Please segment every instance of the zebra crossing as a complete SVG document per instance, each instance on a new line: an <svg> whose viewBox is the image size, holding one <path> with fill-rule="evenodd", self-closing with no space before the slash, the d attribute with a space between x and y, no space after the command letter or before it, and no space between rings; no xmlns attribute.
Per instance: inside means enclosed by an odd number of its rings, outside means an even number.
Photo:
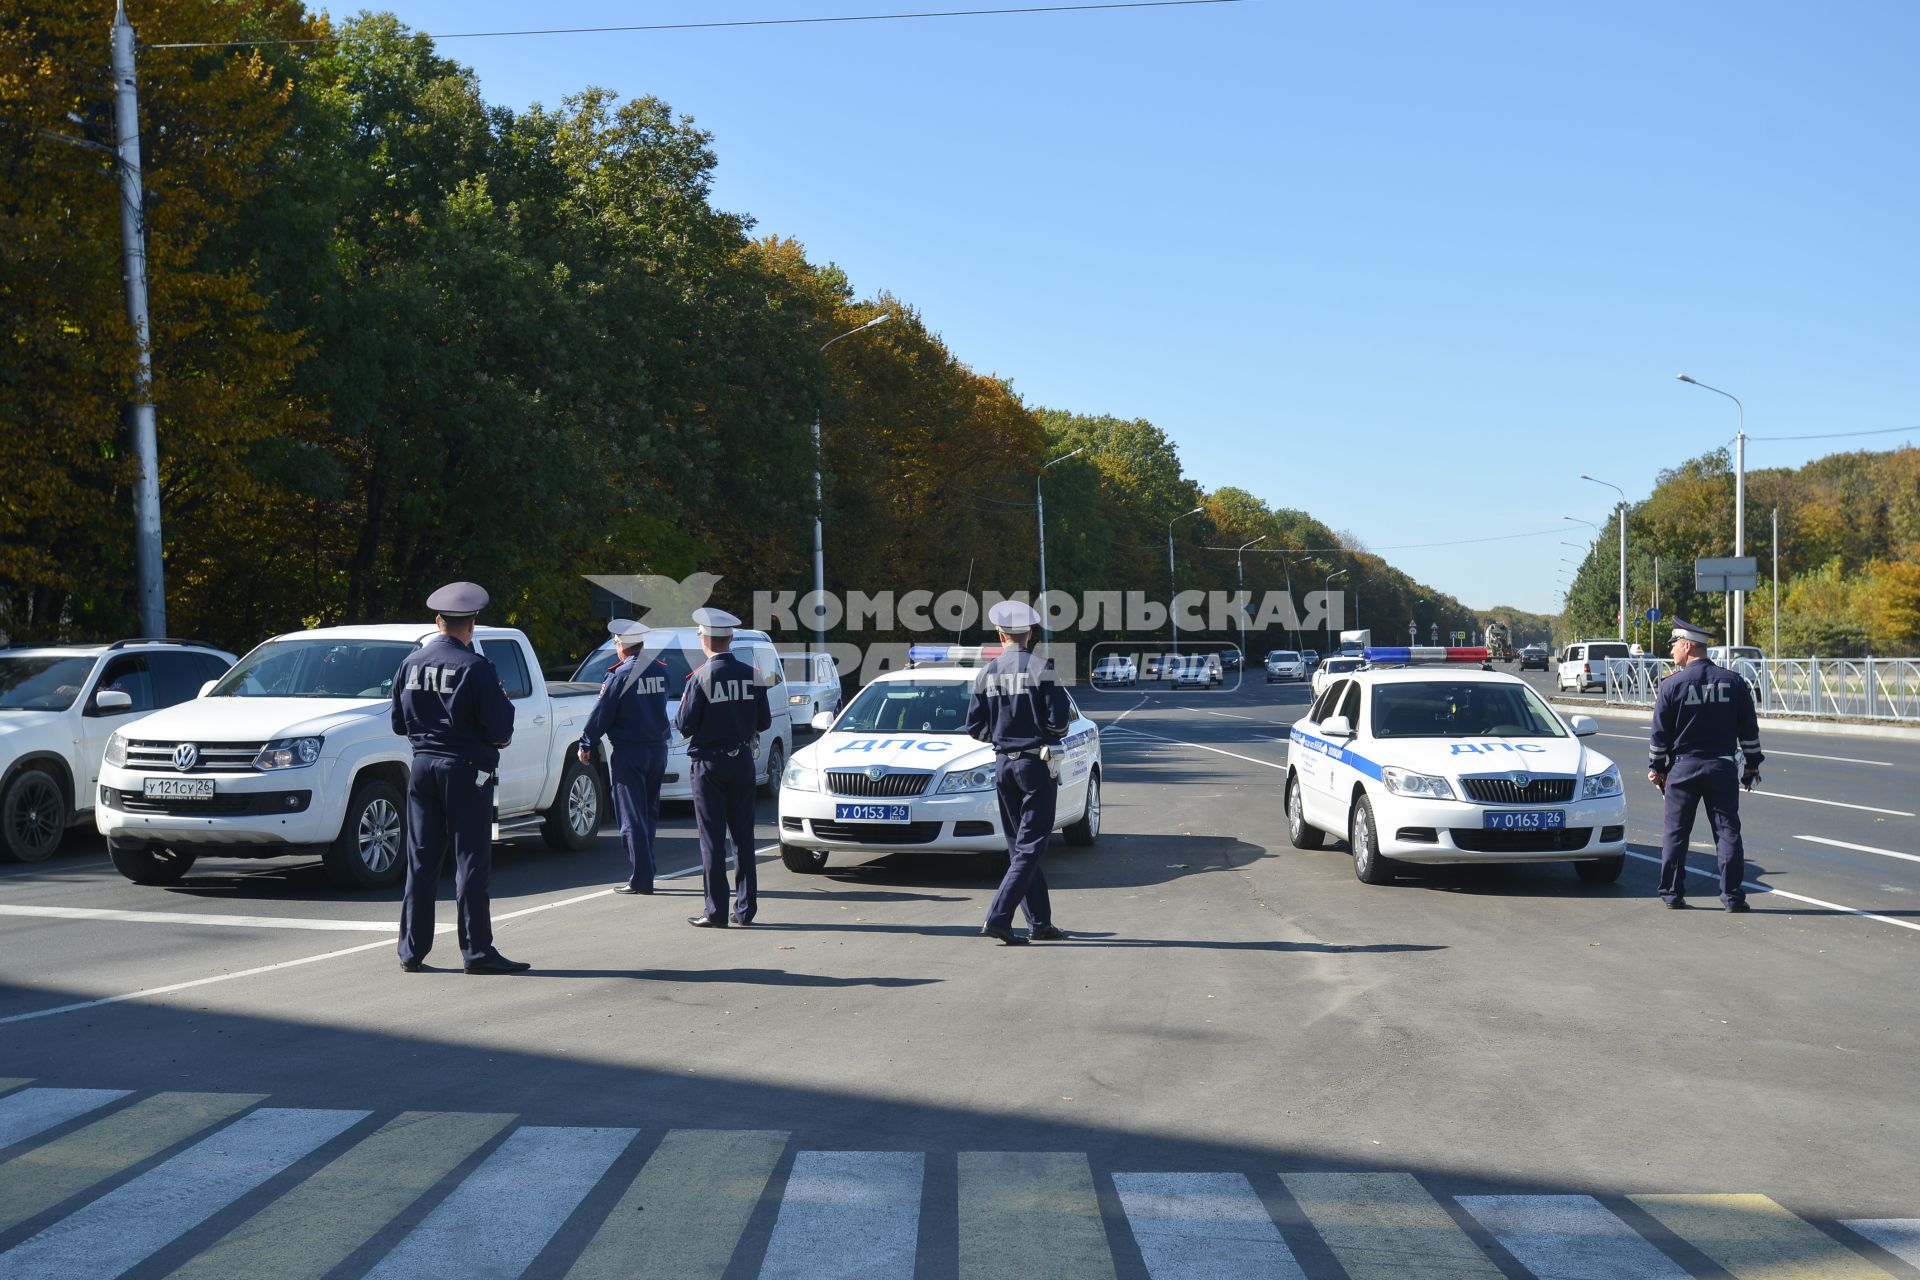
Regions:
<svg viewBox="0 0 1920 1280"><path fill-rule="evenodd" d="M811 1150L784 1132L532 1125L506 1114L418 1111L383 1117L366 1110L280 1106L264 1095L68 1088L0 1078L0 1280L105 1280L129 1274L187 1280L361 1276L423 1280L534 1276L584 1280L758 1276L764 1279L1045 1276L1052 1280L1489 1280L1522 1275L1544 1280L1849 1280L1920 1271L1920 1217L1811 1222L1759 1193L1442 1195L1412 1173L1257 1169L1198 1171L1098 1170L1082 1152Z"/></svg>

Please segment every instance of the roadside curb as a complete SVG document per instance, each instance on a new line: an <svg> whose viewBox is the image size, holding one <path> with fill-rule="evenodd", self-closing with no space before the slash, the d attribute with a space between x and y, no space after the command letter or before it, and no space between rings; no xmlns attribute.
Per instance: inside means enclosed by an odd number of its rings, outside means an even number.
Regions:
<svg viewBox="0 0 1920 1280"><path fill-rule="evenodd" d="M1758 718L1758 725L1763 730L1821 735L1873 738L1920 742L1920 728L1853 722L1816 721L1763 716ZM1651 708L1629 708L1549 699L1549 704L1557 710L1594 716L1628 719L1648 724L1651 720Z"/></svg>

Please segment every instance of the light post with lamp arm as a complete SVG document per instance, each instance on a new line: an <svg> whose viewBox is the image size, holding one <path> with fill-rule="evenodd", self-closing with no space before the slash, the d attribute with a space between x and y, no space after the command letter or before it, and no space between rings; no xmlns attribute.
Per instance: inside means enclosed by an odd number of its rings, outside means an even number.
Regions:
<svg viewBox="0 0 1920 1280"><path fill-rule="evenodd" d="M1342 569L1325 576L1323 583L1323 602L1330 594L1330 582L1337 578L1348 575L1349 570ZM1331 603L1327 600L1328 610L1327 614L1328 622L1328 651L1330 655L1334 651L1332 638L1333 632L1331 617Z"/></svg>
<svg viewBox="0 0 1920 1280"><path fill-rule="evenodd" d="M1042 482L1045 471L1055 465L1085 452L1087 446L1083 446L1044 463L1036 475L1036 504L1038 527L1039 575L1039 611L1041 615L1041 633L1043 638L1048 635L1046 596L1047 592L1045 546L1044 504Z"/></svg>
<svg viewBox="0 0 1920 1280"><path fill-rule="evenodd" d="M814 606L813 613L815 644L824 651L825 639L824 619L825 608L823 542L823 499L821 414L817 409L812 431L815 460L815 507L813 531ZM891 319L890 313L883 312L861 325L828 340L818 348L822 354L837 342L873 328Z"/></svg>
<svg viewBox="0 0 1920 1280"><path fill-rule="evenodd" d="M1744 406L1735 395L1682 374L1675 375L1679 380L1723 396L1733 401L1737 407L1736 464L1735 542L1734 553L1736 558L1744 558L1745 514L1745 453ZM1732 594L1728 643L1735 645L1744 644L1744 591L1737 591Z"/></svg>
<svg viewBox="0 0 1920 1280"><path fill-rule="evenodd" d="M1247 604L1238 598L1244 593L1244 550L1266 540L1269 535L1263 534L1257 538L1240 546L1236 552L1236 600L1241 620L1241 660L1243 668L1247 658L1246 634Z"/></svg>
<svg viewBox="0 0 1920 1280"><path fill-rule="evenodd" d="M1291 586L1290 570L1293 563L1309 563L1315 559L1311 555L1283 561L1286 575L1289 606L1292 611L1296 624L1299 620L1299 614ZM1292 630L1293 643L1296 650L1301 647L1301 635L1297 624Z"/></svg>
<svg viewBox="0 0 1920 1280"><path fill-rule="evenodd" d="M1623 490L1618 486L1583 473L1580 479L1613 489L1620 495L1619 518L1619 578L1618 639L1626 640L1627 580L1626 575L1626 535L1627 501Z"/></svg>
<svg viewBox="0 0 1920 1280"><path fill-rule="evenodd" d="M1174 598L1177 594L1174 545L1172 532L1173 526L1181 520L1202 513L1205 509L1203 505L1197 507L1170 520L1167 527L1167 542L1169 569L1169 589L1170 593L1168 608L1172 648L1173 654L1178 654L1178 636L1177 615Z"/></svg>

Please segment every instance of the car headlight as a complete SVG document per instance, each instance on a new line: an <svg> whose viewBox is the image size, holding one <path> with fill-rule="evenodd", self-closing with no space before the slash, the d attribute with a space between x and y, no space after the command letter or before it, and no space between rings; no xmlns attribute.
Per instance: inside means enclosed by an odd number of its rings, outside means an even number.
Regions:
<svg viewBox="0 0 1920 1280"><path fill-rule="evenodd" d="M127 760L127 740L123 734L116 732L111 735L105 748L104 761L108 766L124 767Z"/></svg>
<svg viewBox="0 0 1920 1280"><path fill-rule="evenodd" d="M991 790L996 784L995 769L988 764L973 769L951 772L942 779L936 794L945 794Z"/></svg>
<svg viewBox="0 0 1920 1280"><path fill-rule="evenodd" d="M272 771L311 766L319 757L323 739L316 737L301 737L273 741L266 744L252 762L255 770Z"/></svg>
<svg viewBox="0 0 1920 1280"><path fill-rule="evenodd" d="M1382 780L1390 792L1397 795L1425 798L1450 800L1454 798L1453 790L1445 778L1419 774L1393 767L1387 767L1382 769Z"/></svg>
<svg viewBox="0 0 1920 1280"><path fill-rule="evenodd" d="M809 699L806 695L798 694L791 694L789 700L791 705L803 705L807 703Z"/></svg>
<svg viewBox="0 0 1920 1280"><path fill-rule="evenodd" d="M818 792L821 788L821 771L798 762L789 761L781 780L782 789L809 792Z"/></svg>
<svg viewBox="0 0 1920 1280"><path fill-rule="evenodd" d="M1611 766L1599 775L1590 775L1585 778L1582 795L1583 799L1606 798L1622 794L1623 788L1618 766Z"/></svg>

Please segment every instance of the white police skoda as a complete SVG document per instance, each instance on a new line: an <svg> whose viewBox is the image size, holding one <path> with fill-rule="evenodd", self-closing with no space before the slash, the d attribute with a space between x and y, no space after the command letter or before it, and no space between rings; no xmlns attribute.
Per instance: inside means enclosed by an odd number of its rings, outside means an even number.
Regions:
<svg viewBox="0 0 1920 1280"><path fill-rule="evenodd" d="M794 872L820 872L835 852L863 860L898 851L974 852L1003 868L1008 852L1000 821L993 749L965 734L966 713L977 664L995 657L999 647L915 647L915 667L882 675L864 687L829 726L825 714L816 723L823 732L792 756L779 791L779 835L783 863ZM1092 845L1099 834L1101 763L1098 729L1074 704L1067 737L1054 751L1060 769L1056 824L1071 845Z"/></svg>
<svg viewBox="0 0 1920 1280"><path fill-rule="evenodd" d="M1589 716L1562 721L1524 681L1510 674L1426 663L1480 663L1485 649L1374 648L1366 650L1367 667L1331 678L1308 712L1291 729L1285 796L1291 842L1299 849L1319 849L1329 835L1349 842L1357 877L1367 884L1385 884L1410 864L1572 861L1582 881L1612 883L1623 871L1627 808L1619 768L1582 741L1598 730Z"/></svg>

